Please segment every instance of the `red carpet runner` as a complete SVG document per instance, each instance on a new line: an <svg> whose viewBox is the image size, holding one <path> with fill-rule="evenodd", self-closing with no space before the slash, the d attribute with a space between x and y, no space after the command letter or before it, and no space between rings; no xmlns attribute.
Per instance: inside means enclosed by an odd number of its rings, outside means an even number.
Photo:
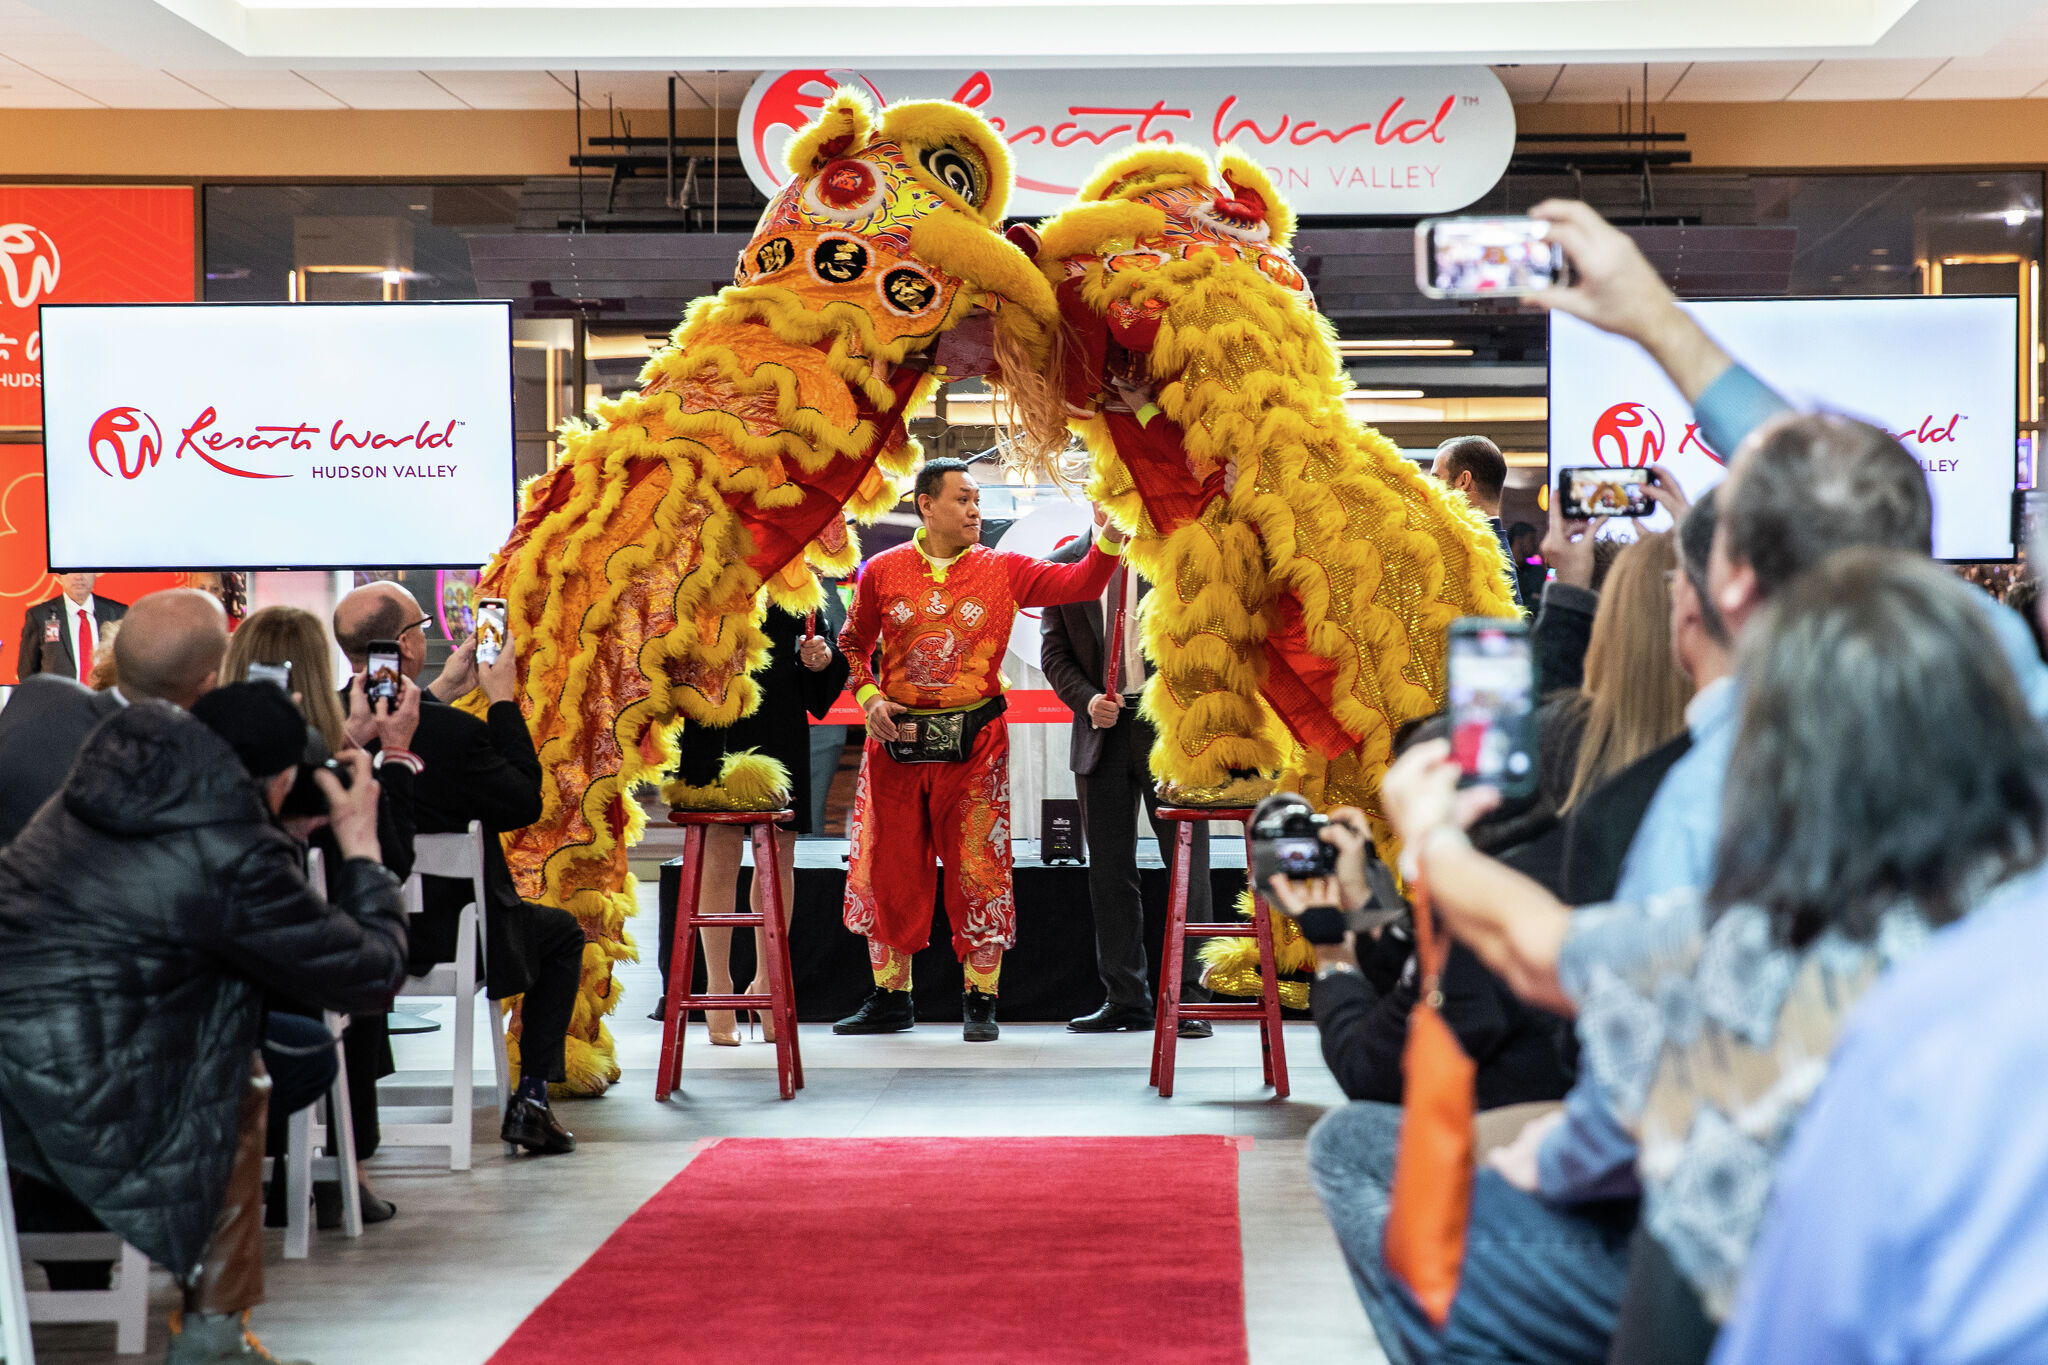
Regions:
<svg viewBox="0 0 2048 1365"><path fill-rule="evenodd" d="M1062 1365L1243 1365L1247 1353L1234 1144L1219 1135L1155 1138L799 1140L733 1139L712 1146L639 1210L522 1324L489 1365Z"/></svg>

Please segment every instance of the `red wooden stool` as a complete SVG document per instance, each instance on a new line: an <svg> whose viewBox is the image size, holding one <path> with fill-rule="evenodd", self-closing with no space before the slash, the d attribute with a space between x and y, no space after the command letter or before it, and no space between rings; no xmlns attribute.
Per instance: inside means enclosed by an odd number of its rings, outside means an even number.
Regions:
<svg viewBox="0 0 2048 1365"><path fill-rule="evenodd" d="M687 1019L690 1009L769 1010L774 1023L781 1094L786 1101L804 1086L781 884L780 851L773 827L793 820L791 810L767 812L674 811L670 822L686 827L656 1091L657 1101L664 1101L680 1086ZM768 994L693 994L690 989L700 927L764 927L767 947L763 968L770 986ZM761 885L764 912L706 914L700 912L702 857L708 825L745 825L754 848L754 876Z"/></svg>
<svg viewBox="0 0 2048 1365"><path fill-rule="evenodd" d="M1177 824L1176 847L1169 882L1169 903L1150 1081L1164 1098L1172 1096L1179 1022L1185 1018L1213 1020L1258 1019L1265 1081L1274 1087L1276 1098L1286 1098L1290 1092L1285 1056L1274 937L1269 915L1258 889L1253 887L1253 913L1249 924L1234 918L1223 922L1189 925L1187 917L1194 823L1235 821L1245 828L1248 855L1252 808L1181 808L1161 806L1157 817ZM1254 937L1258 942L1262 994L1257 1002L1181 1003L1179 997L1187 938Z"/></svg>

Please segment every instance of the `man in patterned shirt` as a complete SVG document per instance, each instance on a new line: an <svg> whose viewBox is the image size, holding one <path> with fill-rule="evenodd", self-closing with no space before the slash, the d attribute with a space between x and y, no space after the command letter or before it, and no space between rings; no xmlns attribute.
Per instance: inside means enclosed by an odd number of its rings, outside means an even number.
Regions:
<svg viewBox="0 0 2048 1365"><path fill-rule="evenodd" d="M945 905L966 976L963 1037L970 1042L997 1038L994 1010L1002 954L1016 939L1009 828L1008 747L1000 666L1017 611L1099 598L1118 562L1123 540L1112 528L1099 531L1095 550L1070 565L982 547L977 485L963 461L938 458L921 467L913 489L922 527L911 542L874 556L863 571L839 645L851 664L854 693L866 712L868 734L849 832L851 847L844 913L846 926L867 938L876 988L859 1010L834 1026L840 1034L887 1033L912 1028L911 957L928 942L939 859L946 869Z"/></svg>

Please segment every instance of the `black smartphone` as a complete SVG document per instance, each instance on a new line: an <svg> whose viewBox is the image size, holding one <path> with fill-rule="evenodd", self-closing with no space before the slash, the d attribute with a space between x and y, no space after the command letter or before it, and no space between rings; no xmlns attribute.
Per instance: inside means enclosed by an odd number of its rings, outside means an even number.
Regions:
<svg viewBox="0 0 2048 1365"><path fill-rule="evenodd" d="M374 706L380 699L390 706L395 706L400 692L400 649L397 640L379 640L370 642L365 683L365 697Z"/></svg>
<svg viewBox="0 0 2048 1365"><path fill-rule="evenodd" d="M504 599L482 598L476 601L476 659L481 666L495 664L506 641L507 605Z"/></svg>
<svg viewBox="0 0 2048 1365"><path fill-rule="evenodd" d="M1448 217L1421 220L1415 228L1416 285L1425 296L1441 299L1475 299L1529 296L1568 281L1568 266L1562 250L1548 239L1550 224L1530 217Z"/></svg>
<svg viewBox="0 0 2048 1365"><path fill-rule="evenodd" d="M1651 474L1647 467L1561 467L1558 471L1556 487L1556 505L1560 515L1570 520L1587 520L1597 517L1645 518L1655 514L1659 506L1650 494Z"/></svg>
<svg viewBox="0 0 2048 1365"><path fill-rule="evenodd" d="M1449 716L1453 756L1462 771L1461 785L1491 785L1510 799L1533 794L1537 781L1536 692L1533 659L1525 624L1501 618L1465 617L1453 623L1449 635L1448 666Z"/></svg>
<svg viewBox="0 0 2048 1365"><path fill-rule="evenodd" d="M264 681L273 683L288 694L291 690L292 664L288 661L269 663L252 661L247 668L247 681Z"/></svg>

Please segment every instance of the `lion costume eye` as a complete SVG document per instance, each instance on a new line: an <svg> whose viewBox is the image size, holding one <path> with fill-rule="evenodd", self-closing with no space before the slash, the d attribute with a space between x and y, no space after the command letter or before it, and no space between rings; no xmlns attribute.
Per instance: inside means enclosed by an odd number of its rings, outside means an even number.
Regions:
<svg viewBox="0 0 2048 1365"><path fill-rule="evenodd" d="M985 197L986 171L975 158L953 146L941 146L924 151L921 159L926 170L949 189L971 204L980 205Z"/></svg>
<svg viewBox="0 0 2048 1365"><path fill-rule="evenodd" d="M829 163L812 178L803 191L802 206L806 212L832 222L848 225L867 219L880 207L885 197L885 187L873 168L863 161L842 159Z"/></svg>

